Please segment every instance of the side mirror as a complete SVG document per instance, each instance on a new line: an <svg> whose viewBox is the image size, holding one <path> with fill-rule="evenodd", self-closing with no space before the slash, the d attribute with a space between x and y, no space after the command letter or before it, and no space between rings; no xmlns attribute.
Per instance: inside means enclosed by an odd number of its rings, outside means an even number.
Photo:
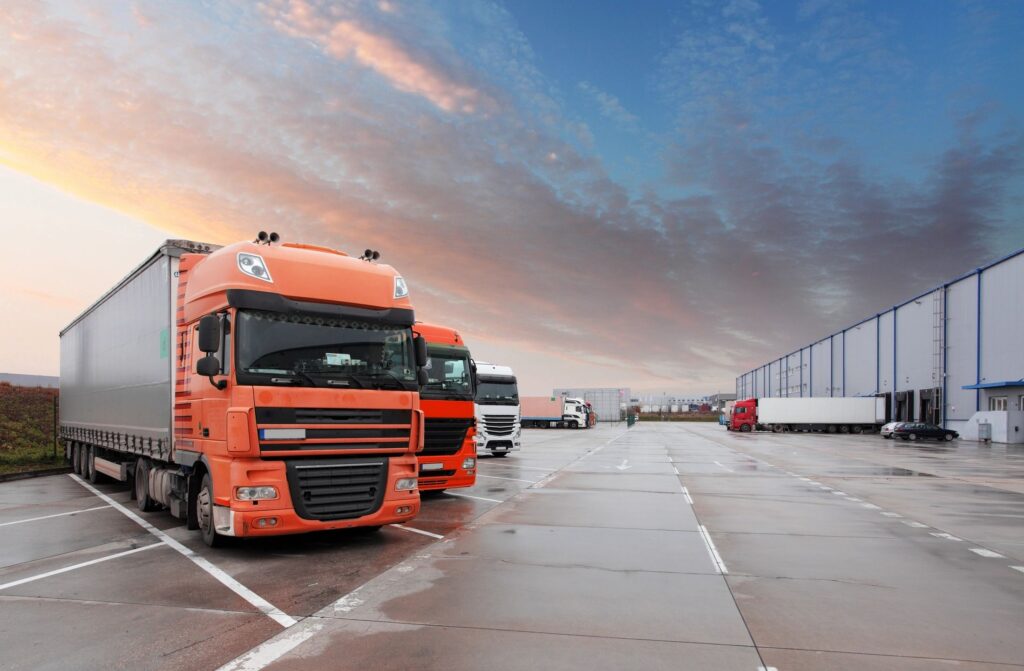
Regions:
<svg viewBox="0 0 1024 671"><path fill-rule="evenodd" d="M416 363L417 367L422 367L427 365L428 359L426 340L421 336L414 336L414 341L413 339Z"/></svg>
<svg viewBox="0 0 1024 671"><path fill-rule="evenodd" d="M213 377L221 373L221 361L214 356L209 355L199 359L196 365L196 372L200 375L207 376L213 386L219 390L223 390L227 385L227 380L214 380Z"/></svg>
<svg viewBox="0 0 1024 671"><path fill-rule="evenodd" d="M422 388L428 384L429 380L429 376L426 370L422 368L419 368L417 374L419 387Z"/></svg>
<svg viewBox="0 0 1024 671"><path fill-rule="evenodd" d="M221 320L215 315L206 315L200 319L198 333L198 346L200 351L209 354L219 351L222 339L221 328Z"/></svg>

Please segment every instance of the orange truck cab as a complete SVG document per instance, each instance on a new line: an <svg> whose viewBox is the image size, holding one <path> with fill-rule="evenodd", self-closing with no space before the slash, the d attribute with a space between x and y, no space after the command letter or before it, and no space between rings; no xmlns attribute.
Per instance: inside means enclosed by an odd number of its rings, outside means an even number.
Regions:
<svg viewBox="0 0 1024 671"><path fill-rule="evenodd" d="M222 537L288 534L349 527L373 527L410 520L420 511L416 454L423 446L423 420L418 391L426 356L425 343L413 335L414 314L405 282L392 267L372 262L378 255L356 258L329 248L286 243L261 233L259 240L222 247L172 239L61 333L62 437L75 470L94 481L102 476L130 482L140 510L166 507L213 546Z"/></svg>
<svg viewBox="0 0 1024 671"><path fill-rule="evenodd" d="M468 349L458 332L450 328L417 322L413 327L414 333L426 341L427 359L425 382L420 386L420 405L425 415L425 429L424 448L418 455L419 469L419 489L424 492L439 492L446 489L474 486L476 477L475 414L474 406L475 386L474 365Z"/></svg>

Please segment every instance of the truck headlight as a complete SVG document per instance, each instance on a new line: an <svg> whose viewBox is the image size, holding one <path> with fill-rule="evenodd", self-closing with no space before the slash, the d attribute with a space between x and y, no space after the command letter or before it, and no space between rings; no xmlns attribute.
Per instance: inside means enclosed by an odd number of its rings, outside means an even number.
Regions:
<svg viewBox="0 0 1024 671"><path fill-rule="evenodd" d="M476 463L476 459L471 457L465 459L462 463L462 469L467 470L474 468Z"/></svg>
<svg viewBox="0 0 1024 671"><path fill-rule="evenodd" d="M236 488L235 493L236 499L246 501L269 500L278 499L278 494L277 489L272 486L258 486L256 487L240 487Z"/></svg>
<svg viewBox="0 0 1024 671"><path fill-rule="evenodd" d="M401 478L396 481L396 491L409 490L415 490L417 487L417 478Z"/></svg>

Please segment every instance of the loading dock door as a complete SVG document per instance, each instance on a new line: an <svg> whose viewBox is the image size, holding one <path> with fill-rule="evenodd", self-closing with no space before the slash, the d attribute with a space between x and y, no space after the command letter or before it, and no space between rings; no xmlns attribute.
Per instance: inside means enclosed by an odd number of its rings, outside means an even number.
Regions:
<svg viewBox="0 0 1024 671"><path fill-rule="evenodd" d="M941 425L942 421L942 392L941 388L928 389L920 390L919 394L920 398L920 421L937 425Z"/></svg>
<svg viewBox="0 0 1024 671"><path fill-rule="evenodd" d="M896 392L896 412L895 421L909 422L914 421L914 392L911 390L907 391L900 391Z"/></svg>

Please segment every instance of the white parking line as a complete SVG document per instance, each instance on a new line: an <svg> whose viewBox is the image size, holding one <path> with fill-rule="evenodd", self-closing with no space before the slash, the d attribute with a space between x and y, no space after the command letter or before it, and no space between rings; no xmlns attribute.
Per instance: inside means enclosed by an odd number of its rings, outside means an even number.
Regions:
<svg viewBox="0 0 1024 671"><path fill-rule="evenodd" d="M324 626L325 622L310 618L305 620L298 626L285 631L257 646L251 650L219 668L218 671L260 671L303 643L321 630Z"/></svg>
<svg viewBox="0 0 1024 671"><path fill-rule="evenodd" d="M692 506L694 502L687 488L682 486L682 492L687 503Z"/></svg>
<svg viewBox="0 0 1024 671"><path fill-rule="evenodd" d="M414 533L426 536L437 539L442 539L445 537L441 535L416 528L407 526L400 524L392 524L393 527Z"/></svg>
<svg viewBox="0 0 1024 671"><path fill-rule="evenodd" d="M482 497L448 491L447 494L453 496L490 502L498 503L502 503L503 501L497 499Z"/></svg>
<svg viewBox="0 0 1024 671"><path fill-rule="evenodd" d="M1010 568L1020 572L1024 574L1024 566L1010 566Z"/></svg>
<svg viewBox="0 0 1024 671"><path fill-rule="evenodd" d="M880 507L876 505L871 503L864 502L860 504L861 506L867 509L876 510L880 510Z"/></svg>
<svg viewBox="0 0 1024 671"><path fill-rule="evenodd" d="M699 531L715 567L717 572L726 575L728 571L717 550L705 526L703 525L698 525Z"/></svg>
<svg viewBox="0 0 1024 671"><path fill-rule="evenodd" d="M916 521L908 520L901 520L902 523L910 527L915 528L928 528L928 525Z"/></svg>
<svg viewBox="0 0 1024 671"><path fill-rule="evenodd" d="M38 575L9 582L0 585L0 590L7 589L13 587L71 571L122 557L165 545L161 542L157 542L152 544L118 553L43 573Z"/></svg>
<svg viewBox="0 0 1024 671"><path fill-rule="evenodd" d="M952 541L962 541L963 539L952 535L948 533L940 532L930 532L930 535L939 538Z"/></svg>
<svg viewBox="0 0 1024 671"><path fill-rule="evenodd" d="M499 479L512 481L521 482L532 484L536 481L517 478L513 478L507 477L486 475L478 473L476 477L480 477L494 479Z"/></svg>
<svg viewBox="0 0 1024 671"><path fill-rule="evenodd" d="M714 463L725 470L729 472L734 472L734 470L725 466L719 462L717 461L712 462Z"/></svg>
<svg viewBox="0 0 1024 671"><path fill-rule="evenodd" d="M900 518L904 517L900 514L894 512L890 512L886 511L887 512L881 512L880 514L887 517L894 518Z"/></svg>
<svg viewBox="0 0 1024 671"><path fill-rule="evenodd" d="M0 527L14 525L59 517L66 516L70 516L82 513L98 510L110 508L109 504L81 510L71 511L15 521L0 523Z"/></svg>
<svg viewBox="0 0 1024 671"><path fill-rule="evenodd" d="M982 557L991 558L1004 558L1004 556L996 552L983 548L971 548L970 551L975 553Z"/></svg>
<svg viewBox="0 0 1024 671"><path fill-rule="evenodd" d="M248 602L260 611L286 628L295 625L297 621L236 580L224 571L151 524L124 506L100 491L74 474L68 474L71 478L141 526L169 546L177 551Z"/></svg>

